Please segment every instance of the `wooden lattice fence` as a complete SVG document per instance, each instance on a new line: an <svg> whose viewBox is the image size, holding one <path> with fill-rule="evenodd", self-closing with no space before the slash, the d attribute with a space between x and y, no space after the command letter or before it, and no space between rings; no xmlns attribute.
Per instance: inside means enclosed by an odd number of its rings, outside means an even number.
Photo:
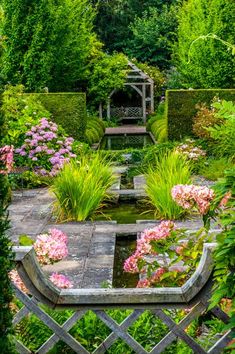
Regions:
<svg viewBox="0 0 235 354"><path fill-rule="evenodd" d="M216 244L205 244L202 257L198 268L188 281L182 287L174 288L130 289L73 289L61 290L55 287L45 276L38 263L33 249L29 247L16 247L16 267L31 295L25 294L13 284L16 296L24 305L14 317L15 325L30 313L33 313L53 331L52 336L35 352L40 354L47 353L60 339L77 353L86 354L91 353L80 343L68 333L77 321L89 310L93 311L98 318L111 330L111 334L92 352L94 354L104 354L117 339L122 339L137 354L154 354L161 353L178 338L185 342L194 353L201 354L209 353L211 354L222 353L224 348L231 339L231 332L227 331L216 339L210 349L206 350L185 331L191 322L207 309L212 285L212 271L213 267L212 252ZM128 332L129 328L146 310L150 311L168 327L169 331L160 342L156 343L150 352L146 351ZM61 326L44 311L40 304L45 304L56 309L74 309L75 313ZM111 308L132 309L132 313L119 325L106 311ZM186 316L177 324L163 309L181 309L188 308ZM213 315L225 323L229 320L229 316L218 307L214 307L211 311ZM17 349L19 353L32 353L20 341L16 340Z"/></svg>
<svg viewBox="0 0 235 354"><path fill-rule="evenodd" d="M111 107L111 117L122 119L135 119L142 118L143 114L143 109L140 107Z"/></svg>

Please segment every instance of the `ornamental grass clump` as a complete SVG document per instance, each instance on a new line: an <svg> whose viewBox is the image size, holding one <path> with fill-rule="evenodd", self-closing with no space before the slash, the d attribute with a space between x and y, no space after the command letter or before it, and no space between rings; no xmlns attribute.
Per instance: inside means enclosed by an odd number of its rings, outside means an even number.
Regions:
<svg viewBox="0 0 235 354"><path fill-rule="evenodd" d="M154 208L156 217L164 219L177 219L185 215L186 211L173 200L171 194L171 190L175 184L190 184L191 178L191 170L190 163L185 156L174 150L174 151L159 155L156 159L154 165L149 168L147 172L146 179L146 192L149 198L150 204Z"/></svg>
<svg viewBox="0 0 235 354"><path fill-rule="evenodd" d="M54 210L57 217L58 221L66 221L70 220L79 221L83 221L91 218L96 211L101 207L103 202L110 197L108 194L107 190L111 187L115 180L109 163L98 154L92 157L87 156L81 157L81 161L77 162L71 162L65 165L56 178L51 188L52 191L56 198L54 205Z"/></svg>

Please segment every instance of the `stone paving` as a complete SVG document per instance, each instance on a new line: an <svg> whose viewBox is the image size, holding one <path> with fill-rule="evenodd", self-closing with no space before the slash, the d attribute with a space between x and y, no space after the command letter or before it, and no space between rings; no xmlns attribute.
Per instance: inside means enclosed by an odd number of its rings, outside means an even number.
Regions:
<svg viewBox="0 0 235 354"><path fill-rule="evenodd" d="M118 224L114 221L80 222L70 222L62 224L58 224L52 215L52 210L53 196L49 192L47 188L40 188L38 189L26 190L14 192L12 203L9 207L9 214L11 222L11 227L9 234L15 246L19 244L19 235L26 234L35 240L37 235L45 232L54 227L58 228L66 233L68 237L69 256L66 259L52 265L44 266L44 271L48 273L55 272L61 272L71 278L75 287L92 288L100 287L107 283L111 284L112 282L115 248L116 234L129 235L138 233L149 227L156 225L160 221L154 220L151 221L141 220L141 214L140 219L134 224ZM137 176L134 181L135 189L131 190L117 190L120 184L120 180L112 189L121 200L130 197L137 199L144 196L144 185L145 181L143 176ZM202 225L201 220L195 217L190 220L176 222L177 226L193 230L198 230Z"/></svg>

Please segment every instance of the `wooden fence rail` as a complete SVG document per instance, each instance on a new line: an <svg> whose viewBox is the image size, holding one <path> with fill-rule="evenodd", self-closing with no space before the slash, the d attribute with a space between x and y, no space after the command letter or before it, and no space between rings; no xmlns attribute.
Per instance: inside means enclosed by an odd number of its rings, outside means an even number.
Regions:
<svg viewBox="0 0 235 354"><path fill-rule="evenodd" d="M94 354L105 354L115 341L120 338L137 354L154 354L161 353L178 338L185 342L196 354L207 353L213 354L222 353L224 348L232 338L230 330L220 336L207 351L200 344L187 334L185 330L189 324L207 309L212 285L212 275L213 263L212 254L215 244L205 244L202 257L199 266L189 280L181 287L170 288L122 289L71 289L61 290L54 286L47 278L41 269L32 247L15 247L16 259L16 267L19 274L29 291L30 295L24 293L14 285L16 296L24 305L14 317L15 325L30 313L34 314L55 333L35 352L40 354L47 353L60 340L66 343L76 353L86 354L90 353L74 338L68 332L74 325L88 310L92 310L101 321L111 330L111 334L92 352ZM129 328L146 310L150 311L168 327L169 331L167 335L148 352L127 332ZM56 309L71 309L75 310L74 314L61 326L53 319L40 306L40 302ZM111 308L132 309L132 313L120 324L107 314L106 310ZM184 308L190 309L184 318L177 324L170 315L166 314L165 309L177 309ZM211 311L213 315L225 323L229 320L229 316L218 307L214 307ZM32 352L16 339L18 353L25 354Z"/></svg>

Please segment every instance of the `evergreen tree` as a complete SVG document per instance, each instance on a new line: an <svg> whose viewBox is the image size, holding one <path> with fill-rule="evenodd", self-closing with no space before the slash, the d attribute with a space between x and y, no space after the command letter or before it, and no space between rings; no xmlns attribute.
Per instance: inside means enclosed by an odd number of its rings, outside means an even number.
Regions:
<svg viewBox="0 0 235 354"><path fill-rule="evenodd" d="M175 47L174 54L176 66L181 76L185 87L200 88L209 88L216 87L220 88L233 87L235 75L235 56L232 55L231 50L219 40L209 37L206 39L197 40L201 36L206 36L209 34L215 35L223 40L235 44L235 4L234 0L189 0L184 2L179 14L178 43Z"/></svg>

